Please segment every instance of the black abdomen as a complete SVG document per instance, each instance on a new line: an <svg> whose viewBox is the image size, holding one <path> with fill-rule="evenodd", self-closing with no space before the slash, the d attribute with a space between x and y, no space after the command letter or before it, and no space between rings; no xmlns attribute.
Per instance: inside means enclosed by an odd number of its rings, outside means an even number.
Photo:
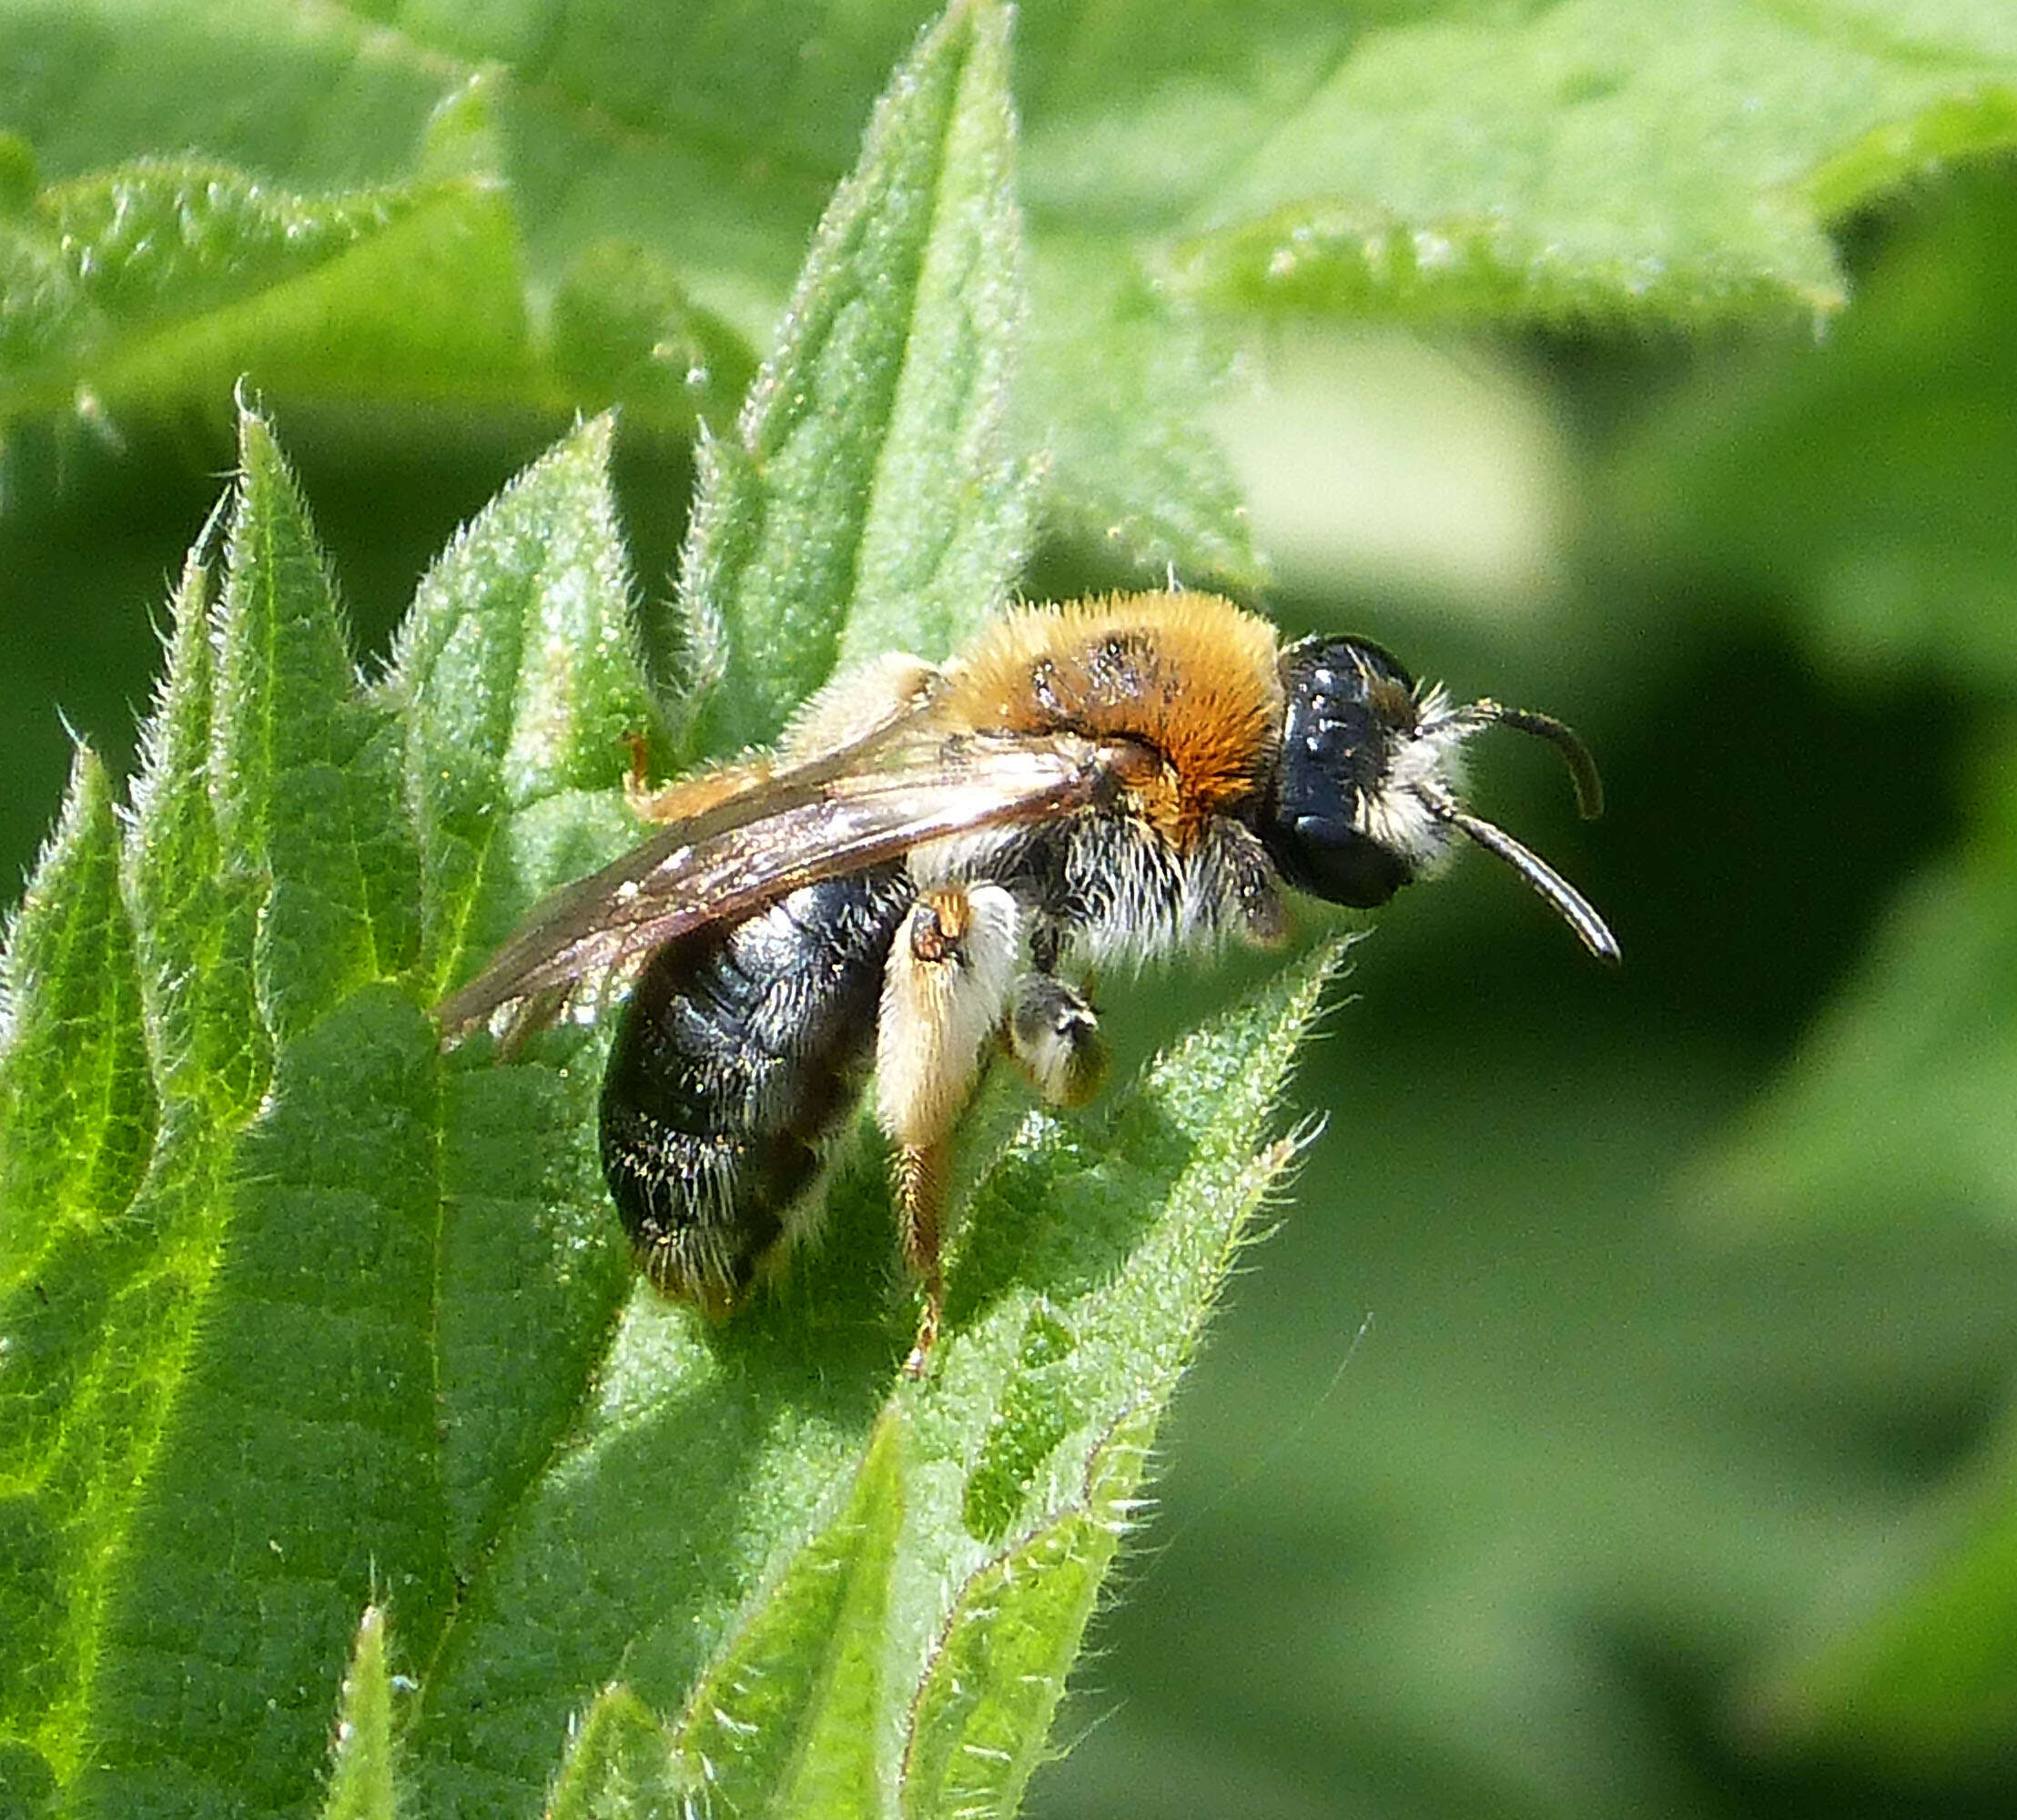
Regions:
<svg viewBox="0 0 2017 1820"><path fill-rule="evenodd" d="M642 972L617 1033L601 1097L601 1152L605 1178L644 1267L662 1289L694 1299L713 1313L726 1312L785 1232L787 1213L816 1182L824 1147L853 1104L872 1051L883 969L892 935L913 895L901 866L889 866L804 886L742 924L701 929L658 950Z"/></svg>

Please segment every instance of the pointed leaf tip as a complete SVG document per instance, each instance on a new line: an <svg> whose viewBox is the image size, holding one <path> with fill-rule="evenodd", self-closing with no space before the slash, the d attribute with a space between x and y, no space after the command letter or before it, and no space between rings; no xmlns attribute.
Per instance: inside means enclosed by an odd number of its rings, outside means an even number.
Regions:
<svg viewBox="0 0 2017 1820"><path fill-rule="evenodd" d="M6 934L0 1002L0 1260L29 1257L65 1232L93 1233L124 1209L140 1180L153 1140L157 1107L149 1064L133 929L120 884L120 835L108 774L94 750L81 742L76 746L64 805Z"/></svg>
<svg viewBox="0 0 2017 1820"><path fill-rule="evenodd" d="M376 1603L366 1607L357 1631L349 1668L340 1689L331 1772L321 1820L396 1820L398 1807L393 1730L393 1684L389 1663L386 1614Z"/></svg>

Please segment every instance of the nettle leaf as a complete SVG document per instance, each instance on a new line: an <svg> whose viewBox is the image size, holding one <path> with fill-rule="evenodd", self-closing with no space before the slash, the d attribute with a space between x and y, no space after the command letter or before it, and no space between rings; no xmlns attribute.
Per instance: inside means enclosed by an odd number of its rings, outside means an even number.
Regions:
<svg viewBox="0 0 2017 1820"><path fill-rule="evenodd" d="M1923 1207L1940 1216L1985 1220L2005 1233L2017 1226L2017 1110L2002 1087L2017 1072L2017 938L2006 911L2017 888L2017 801L2004 784L1965 854L1924 874L1892 908L1855 977L1804 1036L1788 1068L1748 1107L1742 1127L1706 1161L1695 1186L1729 1216L1763 1223L1852 1220L1888 1223L1902 1207Z"/></svg>
<svg viewBox="0 0 2017 1820"><path fill-rule="evenodd" d="M1047 0L1023 9L1019 71L1030 124L1023 185L1039 275L1021 458L1037 462L1040 514L1073 536L1097 538L1127 570L1252 584L1256 570L1201 407L1222 382L1224 332L1277 314L1674 322L1833 310L1842 291L1827 226L1928 167L2011 144L2017 132L2017 51L2003 11L1904 0L1876 25L1854 0L1768 13L1725 0L1650 10L1602 4L1495 12L1442 0L1390 21L1340 8L1107 5L1098 15ZM871 99L925 11L915 3L684 6L674 24L654 11L438 0L400 8L395 32L371 8L302 14L290 0L0 4L0 113L59 182L0 227L0 405L47 412L168 397L208 400L247 372L269 390L568 411L620 402L640 425L723 424ZM62 242L51 213L68 194L130 199L155 248L182 248L155 318L105 314L95 298L157 268L120 235ZM922 520L886 519L887 583L902 595L949 558ZM717 727L727 743L772 721L792 693L761 677L749 723ZM793 666L819 672L833 629L810 625ZM267 270L283 223L311 269ZM401 160L440 102L418 176ZM1054 289L1042 271L1069 268L1086 289Z"/></svg>
<svg viewBox="0 0 2017 1820"><path fill-rule="evenodd" d="M705 716L705 744L730 747L774 739L792 708L844 662L907 646L939 659L1004 597L1028 541L1028 477L1008 445L1006 410L1022 307L1020 240L1009 166L1015 128L1008 90L1008 15L997 5L955 5L901 66L869 124L860 163L827 208L786 318L781 344L762 369L733 433L701 444L702 480L682 577L682 613L702 641L718 632L726 647Z"/></svg>
<svg viewBox="0 0 2017 1820"><path fill-rule="evenodd" d="M608 796L627 739L664 742L656 706L643 680L628 572L608 478L613 425L605 418L589 423L512 484L452 544L423 580L399 635L386 689L408 724L403 783L420 838L422 964L432 984L443 988L488 956L528 904L555 885L602 864L633 836L634 824Z"/></svg>
<svg viewBox="0 0 2017 1820"><path fill-rule="evenodd" d="M893 1410L880 1419L842 1511L828 1527L798 1550L783 1574L765 1591L745 1623L699 1679L674 1731L673 1747L692 1787L732 1812L868 1814L882 1806L878 1739L889 1702L884 1681L897 1558L906 1512L903 1419Z"/></svg>
<svg viewBox="0 0 2017 1820"><path fill-rule="evenodd" d="M152 1453L188 1349L197 1295L216 1264L222 1131L241 1118L269 1077L270 1053L252 989L251 951L256 902L219 867L206 780L211 711L208 597L202 567L193 560L176 598L171 663L134 793L138 814L124 843L125 893L89 861L113 832L101 774L83 763L63 830L37 871L8 945L10 1020L0 1150L6 1174L0 1229L5 1261L0 1325L7 1339L4 1395L11 1578L5 1732L51 1777L73 1769L110 1552L130 1520L135 1486ZM104 1140L119 1128L128 1134L122 1171L105 1172L122 1151ZM74 939L89 928L96 952Z"/></svg>
<svg viewBox="0 0 2017 1820"><path fill-rule="evenodd" d="M1029 197L1039 235L1095 226L1117 239L1181 238L1214 292L1240 304L1444 310L1574 308L1664 319L1771 296L1803 311L1839 296L1839 276L1819 228L1925 167L2009 144L2017 126L2017 43L2003 10L1900 0L1881 13L1842 0L1787 14L1715 0L1657 10L1601 4L1493 13L1444 0L1392 20L1346 9L1181 7L1133 0L1098 15L1059 3L1025 7L1019 64L1030 121ZM559 269L611 228L611 197L624 197L637 238L725 297L786 282L826 188L850 163L856 126L923 13L916 4L689 8L673 30L660 15L449 0L402 10L397 35L374 30L374 15L332 13L305 23L288 0L240 0L217 32L198 1L137 13L115 0L79 0L58 12L21 3L0 10L0 109L53 167L73 172L161 147L203 146L250 167L305 179L345 160L384 158L384 142L345 147L340 109L406 133L449 83L499 66L529 228Z"/></svg>
<svg viewBox="0 0 2017 1820"><path fill-rule="evenodd" d="M1908 1536L1900 1539L1853 1592L1835 1601L1826 1618L1831 1633L1757 1675L1743 1692L1744 1721L1779 1744L1838 1763L1913 1781L1964 1780L1994 1764L2017 1708L2017 1678L2011 1653L2017 1629L2017 1524L2012 1500L2012 1460L2007 1431L1991 1454Z"/></svg>
<svg viewBox="0 0 2017 1820"><path fill-rule="evenodd" d="M418 1628L446 1605L436 1437L424 1388L431 1390L436 1102L431 1033L417 1006L379 981L411 961L412 862L393 794L396 723L359 698L330 587L301 507L264 424L248 415L216 632L217 669L206 763L181 785L205 788L213 809L219 894L234 884L255 900L248 952L227 957L223 985L251 984L255 1015L271 1045L271 1070L256 1109L191 1119L188 1162L163 1145L156 1169L183 1196L190 1241L154 1431L91 1619L71 1801L78 1812L125 1812L227 1797L254 1810L299 1802L315 1786L330 1720L332 1685L375 1570ZM177 789L165 780L137 815L130 840L144 854ZM171 675L168 707L198 693Z"/></svg>
<svg viewBox="0 0 2017 1820"><path fill-rule="evenodd" d="M422 980L430 997L481 965L526 905L557 885L601 866L635 839L635 827L616 794L630 737L653 738L659 722L637 658L631 584L608 478L611 424L598 419L532 466L460 535L421 583L383 689L406 725L403 784L419 844ZM456 1066L443 1080L437 1362L451 1561L465 1579L573 1418L630 1279L627 1257L609 1221L591 1133L603 1037L570 1027L550 1034L517 1067Z"/></svg>
<svg viewBox="0 0 2017 1820"><path fill-rule="evenodd" d="M671 1744L664 1725L637 1696L619 1684L601 1694L579 1723L565 1763L554 1783L545 1811L546 1820L656 1820L666 1812L665 1796L679 1780L671 1762Z"/></svg>
<svg viewBox="0 0 2017 1820"><path fill-rule="evenodd" d="M385 1617L381 1607L366 1609L359 1626L350 1667L341 1689L329 1791L322 1811L323 1820L393 1820L397 1810L392 1679L389 1666Z"/></svg>
<svg viewBox="0 0 2017 1820"><path fill-rule="evenodd" d="M158 1111L149 1075L135 937L119 890L119 843L108 779L95 753L79 748L61 824L43 856L9 936L5 980L9 1044L0 1079L12 1142L4 1158L9 1198L46 1208L48 1227L94 1222L127 1205L141 1178ZM6 1264L18 1267L34 1236L27 1228L8 1227ZM36 1136L60 1130L71 1141L56 1148Z"/></svg>
<svg viewBox="0 0 2017 1820"><path fill-rule="evenodd" d="M1036 1760L1100 1578L1131 1518L1147 1445L1252 1213L1292 1155L1268 1127L1334 953L1306 958L1083 1118L1035 1114L1005 1079L977 1107L943 1339L927 1382L899 1377L916 1309L897 1283L883 1157L867 1141L833 1183L828 1239L783 1290L718 1332L635 1283L597 1173L592 1126L605 1028L568 1021L502 1062L482 1036L443 1057L428 1007L478 966L529 904L634 837L619 790L633 742L666 743L638 660L601 420L583 426L472 521L426 578L383 679L360 678L309 514L263 417L241 411L238 481L175 592L167 665L125 823L88 757L9 939L0 1128L0 1770L63 1814L644 1814L691 1797L745 1811L1009 1811ZM887 389L830 395L846 460L808 467L789 509L869 554L930 641L971 577L1011 574L1024 537L1019 470L1002 450L1003 400L927 380L947 346L1000 387L1019 318L1001 7L963 0L897 77L838 220L887 246L887 211L913 238L865 302L860 263L819 249L801 305L890 348ZM945 201L920 232L905 183L881 193L894 157ZM926 498L857 490L887 450ZM852 567L821 604L825 624L853 626ZM910 576L912 531L938 552ZM735 632L781 637L752 607Z"/></svg>
<svg viewBox="0 0 2017 1820"><path fill-rule="evenodd" d="M1752 1103L1736 1134L1708 1158L1690 1185L1720 1217L1766 1233L1854 1222L1892 1227L1909 1208L1922 1223L1982 1222L2007 1238L2017 1219L2017 1119L2007 1087L2017 1072L2017 940L2008 911L2017 886L2017 799L2008 762L1983 772L2001 780L1973 839L1958 857L1927 871L1890 911L1856 976L1806 1034L1783 1075ZM2017 1455L2006 1427L1861 1573L1807 1616L1799 1640L1754 1675L1743 1693L1746 1724L1786 1748L1907 1778L1969 1775L1986 1762L2017 1711Z"/></svg>
<svg viewBox="0 0 2017 1820"><path fill-rule="evenodd" d="M2008 249L2017 228L2017 203L2005 171L1993 167L1941 185L1938 216L1904 213L1885 235L1851 310L1821 345L1740 359L1654 416L1628 460L1607 481L1616 499L1610 516L1625 548L1685 551L1711 594L1749 592L1785 602L1821 660L1839 670L1888 681L1902 668L1941 671L1971 692L2017 674L2017 622L2008 610L2017 530L2008 508L2008 476L2017 455L2017 360L2013 356Z"/></svg>
<svg viewBox="0 0 2017 1820"><path fill-rule="evenodd" d="M118 890L119 841L104 768L88 751L79 751L61 824L37 868L9 935L5 977L8 1031L0 1084L0 1634L10 1640L0 1670L0 1728L23 1761L7 1764L10 1777L29 1789L54 1775L47 1760L60 1752L83 1653L72 1615L92 1583L75 1542L99 1532L106 1500L81 1496L94 1451L121 1454L122 1424L108 1421L96 1380L106 1368L99 1340L137 1268L130 1249L106 1243L132 1205L146 1171L161 1110L149 1076L134 933ZM145 1405L146 1359L134 1373Z"/></svg>
<svg viewBox="0 0 2017 1820"><path fill-rule="evenodd" d="M1202 93L1174 82L1079 145L1032 150L1032 165L1082 186L1102 162L1140 168L1136 135L1171 136L1185 109L1204 150L1180 163L1166 208L1181 281L1240 310L1687 321L1839 309L1846 296L1825 221L1942 158L2006 146L2017 136L2017 34L2002 15L1961 17L1933 1L1887 9L1882 35L1857 30L1863 13L1851 4L1777 15L1719 0L1661 11L1575 0L1567 5L1485 18L1454 6L1385 30L1359 31L1354 21L1295 21L1303 56L1293 63L1239 55L1230 81L1208 81Z"/></svg>
<svg viewBox="0 0 2017 1820"><path fill-rule="evenodd" d="M42 865L9 948L14 1015L5 1067L5 1303L9 1549L6 1736L83 1813L223 1801L235 1812L297 1808L321 1779L334 1689L358 1613L375 1598L395 1609L416 1658L436 1644L465 1569L573 1415L628 1277L583 1136L593 1087L558 1065L442 1077L425 1005L486 891L535 889L623 837L608 799L626 761L618 726L649 731L649 707L629 646L629 593L606 485L607 426L593 424L533 470L462 536L425 587L393 679L361 688L311 529L265 423L248 413L217 608L200 546L176 596L170 660L121 853L101 775L86 761L65 831ZM471 828L448 754L493 793ZM450 930L429 973L416 976L427 905ZM513 621L463 632L462 614Z"/></svg>
<svg viewBox="0 0 2017 1820"><path fill-rule="evenodd" d="M1046 529L1075 540L1161 586L1173 569L1186 586L1218 585L1240 592L1256 589L1266 580L1229 457L1208 423L1209 407L1224 394L1230 359L1223 323L1211 327L1197 303L1157 280L1134 256L1092 238L1053 234L1036 243L1029 358L1020 406L1026 445L1045 450L1043 507Z"/></svg>
<svg viewBox="0 0 2017 1820"><path fill-rule="evenodd" d="M107 408L225 395L242 375L297 393L337 394L366 387L426 397L459 396L522 384L527 351L515 221L493 169L470 148L487 103L474 86L451 97L432 126L447 170L429 168L404 184L318 193L292 190L218 159L151 157L50 184L1 227L9 266L35 281L9 284L0 326L0 412L64 409L82 383Z"/></svg>
<svg viewBox="0 0 2017 1820"><path fill-rule="evenodd" d="M431 1679L415 1743L423 1805L448 1813L535 1800L572 1712L589 1706L551 1812L651 1811L708 1792L729 1812L885 1811L898 1788L906 1813L1012 1812L1044 1737L1104 1570L1132 1517L1148 1441L1253 1210L1293 1156L1291 1144L1261 1142L1296 1038L1310 1018L1336 956L1326 948L1162 1059L1099 1117L1068 1121L1029 1112L977 1185L952 1269L948 1328L927 1384L894 1384L910 1327L863 1260L888 1254L889 1217L877 1158L860 1158L833 1191L835 1234L785 1295L714 1336L645 1294L635 1298L603 1371L600 1405L568 1454L528 1502ZM823 1805L809 1791L867 1785L877 1798ZM991 1776L990 1807L969 1805Z"/></svg>
<svg viewBox="0 0 2017 1820"><path fill-rule="evenodd" d="M1154 1429L1153 1411L1136 1410L1102 1438L1089 1461L1083 1496L974 1572L959 1591L918 1694L906 1745L903 1803L907 1815L1013 1814L1045 1743L1064 1681L1118 1546L1136 1522L1136 1489ZM990 1441L1035 1411L1005 1404L991 1418ZM1046 1440L1065 1438L1056 1411L1044 1411L1037 1425ZM981 1474L968 1482L966 1502L971 1506ZM1041 1455L1032 1449L1028 1464L1038 1465Z"/></svg>
<svg viewBox="0 0 2017 1820"><path fill-rule="evenodd" d="M151 155L48 184L0 222L0 419L69 409L81 393L106 413L224 397L242 379L290 397L397 399L559 410L624 399L647 423L683 430L736 394L749 364L739 336L689 300L671 269L621 240L584 248L563 284L545 334L530 319L520 221L502 169L493 114L494 76L475 73L426 122L415 173L399 183L299 190L219 158Z"/></svg>

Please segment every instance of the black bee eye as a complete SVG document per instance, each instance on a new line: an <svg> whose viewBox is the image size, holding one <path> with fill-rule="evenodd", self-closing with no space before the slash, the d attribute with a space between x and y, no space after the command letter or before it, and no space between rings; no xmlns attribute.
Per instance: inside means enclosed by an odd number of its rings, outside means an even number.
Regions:
<svg viewBox="0 0 2017 1820"><path fill-rule="evenodd" d="M1361 909L1382 905L1415 875L1405 854L1361 831L1362 804L1379 796L1398 740L1413 731L1416 722L1414 680L1396 658L1368 640L1313 638L1289 648L1281 662L1287 703L1282 748L1262 835L1270 854L1289 884L1329 901Z"/></svg>

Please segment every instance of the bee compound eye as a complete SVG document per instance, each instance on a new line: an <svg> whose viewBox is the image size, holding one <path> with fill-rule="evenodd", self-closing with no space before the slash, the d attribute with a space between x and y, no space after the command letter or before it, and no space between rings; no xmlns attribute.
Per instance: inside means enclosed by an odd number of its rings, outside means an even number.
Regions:
<svg viewBox="0 0 2017 1820"><path fill-rule="evenodd" d="M1295 821L1270 841L1270 849L1283 875L1292 885L1329 902L1353 908L1375 908L1384 905L1414 876L1414 868L1403 855L1346 823L1305 816Z"/></svg>

